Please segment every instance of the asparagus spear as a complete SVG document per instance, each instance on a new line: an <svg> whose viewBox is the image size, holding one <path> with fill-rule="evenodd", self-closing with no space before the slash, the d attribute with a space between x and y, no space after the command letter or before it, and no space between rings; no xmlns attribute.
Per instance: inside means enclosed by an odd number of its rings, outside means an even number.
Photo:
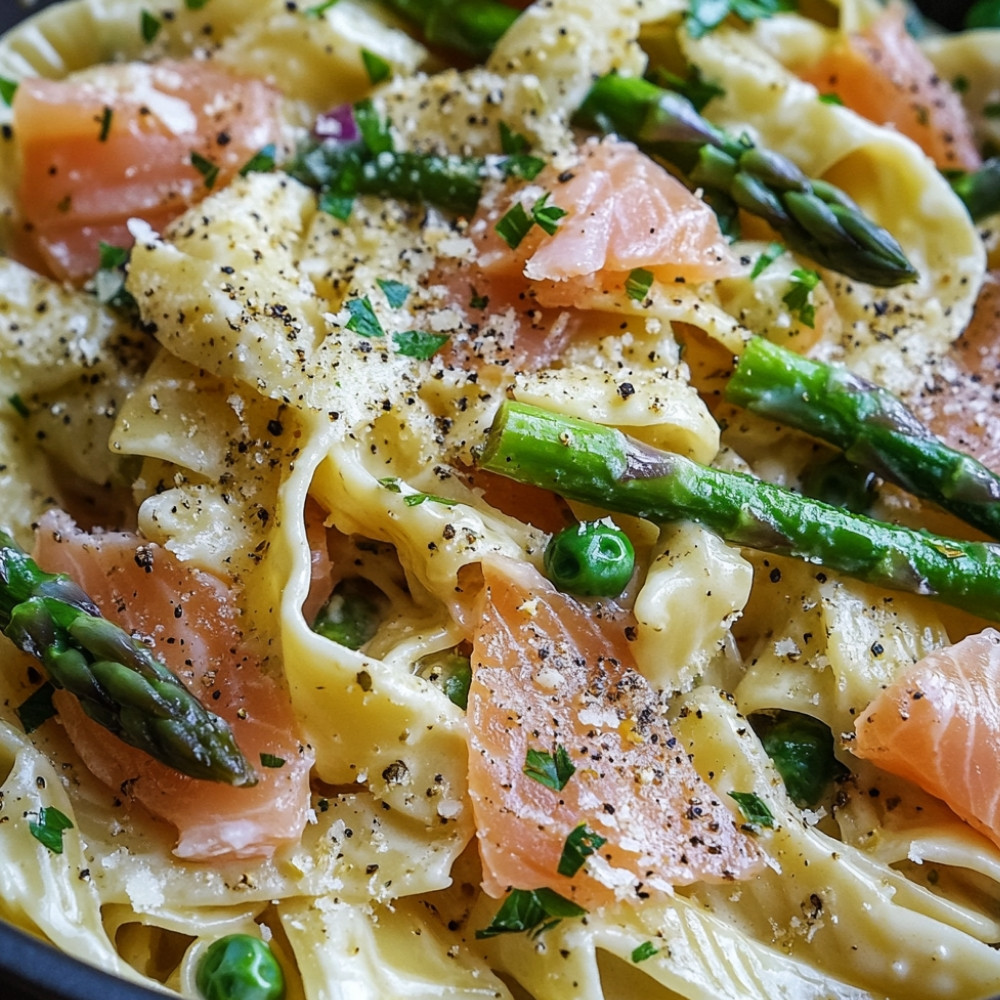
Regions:
<svg viewBox="0 0 1000 1000"><path fill-rule="evenodd" d="M85 592L67 575L46 573L4 532L0 531L0 629L15 645L39 660L52 684L75 695L86 713L115 735L172 768L190 776L240 786L256 784L256 775L235 743L229 724L204 708L193 694L141 643L102 616Z"/></svg>
<svg viewBox="0 0 1000 1000"><path fill-rule="evenodd" d="M757 336L749 341L726 388L726 398L731 402L804 431L843 450L848 459L917 496L931 500L993 537L1000 538L1000 478L973 458L951 448L929 431L903 403L888 391L840 367L808 359Z"/></svg>
<svg viewBox="0 0 1000 1000"><path fill-rule="evenodd" d="M915 280L917 273L894 238L868 218L843 191L826 182L809 179L796 165L781 155L753 145L749 140L730 136L704 119L686 98L643 79L610 74L597 79L578 111L576 124L619 135L679 169L693 187L704 189L707 199L719 202L722 209L735 205L766 220L781 235L789 247L838 272L873 285L892 286Z"/></svg>
<svg viewBox="0 0 1000 1000"><path fill-rule="evenodd" d="M480 453L480 465L488 470L552 490L567 498L658 522L686 519L696 521L731 543L765 551L794 556L883 587L931 596L992 620L1000 620L1000 545L959 541L849 513L747 475L706 467L677 454L656 451L614 429L513 402L503 403Z"/></svg>
<svg viewBox="0 0 1000 1000"><path fill-rule="evenodd" d="M456 51L478 61L486 59L499 39L519 16L520 11L495 0L384 0L385 5L411 22L429 44Z"/></svg>
<svg viewBox="0 0 1000 1000"><path fill-rule="evenodd" d="M986 217L1000 212L1000 156L987 159L978 170L968 171L946 171L945 175L954 190L966 206L973 221L977 222Z"/></svg>

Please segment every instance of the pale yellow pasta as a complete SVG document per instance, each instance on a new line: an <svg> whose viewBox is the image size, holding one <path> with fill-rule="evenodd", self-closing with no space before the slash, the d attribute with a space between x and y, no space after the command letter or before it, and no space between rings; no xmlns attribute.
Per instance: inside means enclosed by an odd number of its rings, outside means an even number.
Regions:
<svg viewBox="0 0 1000 1000"><path fill-rule="evenodd" d="M788 249L760 272L774 235L754 229L732 242L733 273L715 282L654 282L645 294L591 289L543 314L551 331L573 333L558 358L536 366L507 363L520 331L517 307L496 308L488 335L474 328L456 286L479 252L467 220L387 196L359 195L345 219L282 170L248 173L218 188L161 229L134 218L126 287L137 303L141 327L84 289L63 286L6 257L0 259L0 400L0 499L7 528L27 547L42 511L91 495L145 538L239 589L241 626L267 649L262 668L287 687L299 737L315 757L307 823L299 841L269 857L201 863L175 857L173 829L92 776L55 719L28 733L18 710L38 683L27 658L5 642L0 654L0 916L79 958L196 1000L198 965L213 940L234 932L268 939L288 978L288 1000L411 998L910 1000L987 996L1000 978L1000 850L929 794L851 755L853 722L884 686L922 657L973 630L979 620L794 559L733 547L698 524L613 516L636 546L637 568L623 595L634 659L711 794L735 810L730 792L754 796L772 812L773 826L746 821L766 863L743 881L701 882L614 903L532 933L479 936L501 904L481 889L465 713L426 666L467 647L479 609L483 562L507 558L542 570L551 524L503 506L474 468L486 432L505 398L617 427L648 445L795 488L823 449L801 434L725 405L717 392L753 334L839 362L912 396L967 326L988 265L985 241L946 181L910 139L826 102L793 71L878 15L869 0L823 5L832 26L793 12L690 36L680 0L541 0L527 7L481 67L449 68L378 3L355 0L319 5L211 0L197 11L174 1L153 40L142 37L142 0L70 0L0 40L0 77L114 77L112 62L196 57L266 79L282 92L279 162L289 157L318 113L370 96L399 150L487 157L490 191L501 188L501 126L561 170L580 167L572 115L598 74L697 73L720 89L703 111L712 122L787 155L807 173L840 185L899 240L920 277L886 290L819 269L811 321L785 298L796 272L814 264ZM830 727L838 760L850 771L814 809L794 803L753 725L782 711L806 714ZM391 610L356 650L313 630L320 546L333 582L357 576L379 590ZM995 139L995 122L982 112L1000 93L995 34L925 43L942 75L969 74L966 96L980 139ZM0 143L0 243L12 245L20 170L15 136ZM443 354L420 360L401 350L397 336L416 329L475 346L476 371ZM48 806L67 816L62 855L46 850L28 826ZM876 514L918 525L938 515L888 493ZM382 334L359 336L352 305L366 299ZM611 516L607 510L572 503L566 510L580 520ZM391 76L375 87L368 73L375 56ZM405 286L404 302L391 301L385 280Z"/></svg>

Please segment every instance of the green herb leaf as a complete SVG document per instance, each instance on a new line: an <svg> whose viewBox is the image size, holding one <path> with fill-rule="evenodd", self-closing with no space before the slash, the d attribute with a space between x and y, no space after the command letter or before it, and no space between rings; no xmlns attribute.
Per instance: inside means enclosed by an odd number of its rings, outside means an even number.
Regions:
<svg viewBox="0 0 1000 1000"><path fill-rule="evenodd" d="M774 816L767 805L756 793L746 792L730 791L729 795L735 800L748 823L755 826L771 828L774 826Z"/></svg>
<svg viewBox="0 0 1000 1000"><path fill-rule="evenodd" d="M385 332L373 310L370 299L366 296L362 298L354 298L347 301L347 307L351 314L351 318L345 327L365 337L382 337Z"/></svg>
<svg viewBox="0 0 1000 1000"><path fill-rule="evenodd" d="M404 496L404 504L409 507L419 506L428 501L435 502L449 507L457 505L458 501L440 496L426 493L415 493Z"/></svg>
<svg viewBox="0 0 1000 1000"><path fill-rule="evenodd" d="M272 172L276 166L276 147L274 143L269 143L256 152L239 170L239 175L244 177L253 172Z"/></svg>
<svg viewBox="0 0 1000 1000"><path fill-rule="evenodd" d="M29 831L37 840L54 853L63 854L63 831L74 828L71 820L55 807L41 807L37 821L29 821Z"/></svg>
<svg viewBox="0 0 1000 1000"><path fill-rule="evenodd" d="M362 47L361 52L361 58L372 85L376 85L388 79L391 75L392 69L390 64L380 56Z"/></svg>
<svg viewBox="0 0 1000 1000"><path fill-rule="evenodd" d="M302 10L303 14L308 17L315 18L321 17L331 8L337 4L338 0L324 0L326 1Z"/></svg>
<svg viewBox="0 0 1000 1000"><path fill-rule="evenodd" d="M148 44L154 41L158 35L162 27L161 21L148 10L142 9L140 16L140 31L144 42Z"/></svg>
<svg viewBox="0 0 1000 1000"><path fill-rule="evenodd" d="M635 268L629 274L625 283L625 291L630 299L641 302L645 300L651 287L654 277L651 271L643 268Z"/></svg>
<svg viewBox="0 0 1000 1000"><path fill-rule="evenodd" d="M433 356L435 352L449 340L449 335L415 330L398 332L393 335L393 340L396 346L398 353L421 360L426 360Z"/></svg>
<svg viewBox="0 0 1000 1000"><path fill-rule="evenodd" d="M554 754L529 748L526 754L526 760L523 771L527 776L555 791L562 791L576 770L565 747L557 744Z"/></svg>
<svg viewBox="0 0 1000 1000"><path fill-rule="evenodd" d="M658 953L659 949L655 947L651 941L647 941L633 949L631 956L631 960L635 965L652 957Z"/></svg>
<svg viewBox="0 0 1000 1000"><path fill-rule="evenodd" d="M94 291L99 303L127 309L135 309L136 305L134 297L125 289L126 267L130 258L130 252L127 248L99 241L99 267L94 277Z"/></svg>
<svg viewBox="0 0 1000 1000"><path fill-rule="evenodd" d="M532 218L549 236L554 235L559 225L559 221L567 214L566 210L554 205L546 205L551 193L545 192L535 203L532 208Z"/></svg>
<svg viewBox="0 0 1000 1000"><path fill-rule="evenodd" d="M8 402L18 415L25 418L29 416L30 412L19 393L16 393L8 397Z"/></svg>
<svg viewBox="0 0 1000 1000"><path fill-rule="evenodd" d="M378 480L379 484L384 488L392 492L397 494L402 492L401 481L396 477L386 477Z"/></svg>
<svg viewBox="0 0 1000 1000"><path fill-rule="evenodd" d="M350 218L355 198L355 193L346 194L334 189L329 189L322 192L319 199L318 206L321 211L345 222Z"/></svg>
<svg viewBox="0 0 1000 1000"><path fill-rule="evenodd" d="M751 272L751 279L755 279L781 255L785 252L785 248L780 243L772 242L760 255L757 259Z"/></svg>
<svg viewBox="0 0 1000 1000"><path fill-rule="evenodd" d="M261 752L259 756L261 765L267 768L280 768L284 766L286 762L284 758L265 752Z"/></svg>
<svg viewBox="0 0 1000 1000"><path fill-rule="evenodd" d="M109 106L104 106L102 113L98 138L100 142L105 142L109 136L113 119L113 109Z"/></svg>
<svg viewBox="0 0 1000 1000"><path fill-rule="evenodd" d="M501 150L507 157L502 166L504 175L508 177L518 177L528 180L534 179L544 166L545 162L542 158L528 154L529 142L524 135L513 132L506 123L501 121L499 126Z"/></svg>
<svg viewBox="0 0 1000 1000"><path fill-rule="evenodd" d="M394 142L391 134L389 121L381 118L370 99L365 99L353 105L353 115L362 140L364 144L371 154L376 156L383 152L392 152L394 148Z"/></svg>
<svg viewBox="0 0 1000 1000"><path fill-rule="evenodd" d="M791 272L791 286L782 299L792 313L797 315L801 322L807 326L813 327L815 320L815 308L811 300L812 291L820 281L820 275L816 270L797 268Z"/></svg>
<svg viewBox="0 0 1000 1000"><path fill-rule="evenodd" d="M489 304L489 296L479 294L474 286L470 286L470 290L471 294L469 304L469 308L480 310L486 309Z"/></svg>
<svg viewBox="0 0 1000 1000"><path fill-rule="evenodd" d="M219 166L195 151L191 151L190 156L190 163L202 176L206 189L211 190L214 186L218 178L219 170Z"/></svg>
<svg viewBox="0 0 1000 1000"><path fill-rule="evenodd" d="M406 285L394 280L377 278L377 283L385 295L390 307L395 308L400 308L405 302L410 292L410 288Z"/></svg>
<svg viewBox="0 0 1000 1000"><path fill-rule="evenodd" d="M527 151L529 147L528 139L522 134L514 132L505 122L501 120L499 126L500 143L502 152L507 155L514 155L521 154Z"/></svg>
<svg viewBox="0 0 1000 1000"><path fill-rule="evenodd" d="M26 734L31 733L56 714L52 699L55 688L50 682L45 682L30 695L17 707L16 712Z"/></svg>
<svg viewBox="0 0 1000 1000"><path fill-rule="evenodd" d="M184 0L186 9L194 11L201 10L208 4L209 0Z"/></svg>
<svg viewBox="0 0 1000 1000"><path fill-rule="evenodd" d="M733 14L749 24L757 19L769 17L776 13L797 10L797 0L691 0L687 20L688 31L695 38L700 38L721 24L729 14Z"/></svg>
<svg viewBox="0 0 1000 1000"><path fill-rule="evenodd" d="M529 216L520 202L516 202L498 221L495 225L495 230L511 249L516 249L533 226L533 221Z"/></svg>
<svg viewBox="0 0 1000 1000"><path fill-rule="evenodd" d="M839 95L833 92L821 93L818 98L821 103L830 105L843 106L844 102Z"/></svg>
<svg viewBox="0 0 1000 1000"><path fill-rule="evenodd" d="M588 829L585 824L580 824L567 836L557 868L558 873L567 877L573 877L585 863L586 859L607 842L605 838Z"/></svg>
<svg viewBox="0 0 1000 1000"><path fill-rule="evenodd" d="M122 267L128 264L130 253L128 248L108 243L104 241L99 241L99 269L109 270Z"/></svg>
<svg viewBox="0 0 1000 1000"><path fill-rule="evenodd" d="M487 928L475 931L476 939L484 939L505 933L533 932L533 937L552 927L562 919L584 916L588 911L550 889L542 888L535 890L513 889Z"/></svg>
<svg viewBox="0 0 1000 1000"><path fill-rule="evenodd" d="M3 77L0 77L0 100L9 107L12 103L18 87L18 81Z"/></svg>

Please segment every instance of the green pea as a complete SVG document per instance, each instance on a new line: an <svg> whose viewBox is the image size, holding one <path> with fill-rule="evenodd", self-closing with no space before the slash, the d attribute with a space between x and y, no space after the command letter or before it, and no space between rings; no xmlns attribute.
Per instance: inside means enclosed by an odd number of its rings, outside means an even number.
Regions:
<svg viewBox="0 0 1000 1000"><path fill-rule="evenodd" d="M763 746L784 781L789 796L800 807L812 808L819 803L831 781L845 773L847 769L835 758L833 737L829 728L821 721L800 713L786 712L780 714L773 724L764 729L761 738Z"/></svg>
<svg viewBox="0 0 1000 1000"><path fill-rule="evenodd" d="M384 594L368 580L359 577L345 579L338 584L330 598L317 615L311 626L312 630L323 636L351 649L358 649L374 636L384 615L387 602Z"/></svg>
<svg viewBox="0 0 1000 1000"><path fill-rule="evenodd" d="M1000 0L980 0L968 10L964 20L964 26L969 29L982 28L993 28L1000 27Z"/></svg>
<svg viewBox="0 0 1000 1000"><path fill-rule="evenodd" d="M285 985L283 973L268 944L259 938L246 934L232 934L213 942L203 956L196 974L196 986L207 1000L282 1000L285 994Z"/></svg>
<svg viewBox="0 0 1000 1000"><path fill-rule="evenodd" d="M447 697L460 708L467 709L469 688L472 676L470 658L454 651L446 651L425 656L418 662L416 671L418 675L440 685Z"/></svg>
<svg viewBox="0 0 1000 1000"><path fill-rule="evenodd" d="M543 558L545 571L552 583L561 590L581 596L617 596L624 590L633 573L635 557L633 546L625 533L612 523L603 520L583 523L565 529L554 536L547 545Z"/></svg>

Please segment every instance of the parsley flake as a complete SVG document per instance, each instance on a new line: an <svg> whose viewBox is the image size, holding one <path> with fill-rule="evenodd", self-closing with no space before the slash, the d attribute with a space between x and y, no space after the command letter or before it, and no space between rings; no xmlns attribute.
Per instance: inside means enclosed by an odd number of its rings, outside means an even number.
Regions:
<svg viewBox="0 0 1000 1000"><path fill-rule="evenodd" d="M197 11L203 9L208 4L209 0L184 0L185 6L188 10Z"/></svg>
<svg viewBox="0 0 1000 1000"><path fill-rule="evenodd" d="M801 322L811 328L815 325L815 307L811 300L812 291L820 281L820 274L815 270L797 268L791 272L791 286L782 299L792 313L797 315Z"/></svg>
<svg viewBox="0 0 1000 1000"><path fill-rule="evenodd" d="M774 827L774 817L769 807L756 793L746 792L730 791L729 795L735 800L748 824L759 827L765 827L770 828Z"/></svg>
<svg viewBox="0 0 1000 1000"><path fill-rule="evenodd" d="M647 941L633 949L631 956L631 960L635 965L652 957L658 953L659 949L655 947L651 941Z"/></svg>
<svg viewBox="0 0 1000 1000"><path fill-rule="evenodd" d="M396 477L386 477L378 480L379 484L384 488L394 493L401 493L402 491L400 480Z"/></svg>
<svg viewBox="0 0 1000 1000"><path fill-rule="evenodd" d="M50 682L45 682L30 695L17 707L16 712L26 734L31 733L56 714L52 699L55 688Z"/></svg>
<svg viewBox="0 0 1000 1000"><path fill-rule="evenodd" d="M140 31L144 42L148 44L153 42L158 35L162 27L161 21L148 10L142 9L140 16Z"/></svg>
<svg viewBox="0 0 1000 1000"><path fill-rule="evenodd" d="M535 203L532 208L532 219L537 224L549 235L554 235L559 225L559 221L567 214L566 210L554 205L546 204L551 194L546 191Z"/></svg>
<svg viewBox="0 0 1000 1000"><path fill-rule="evenodd" d="M315 18L322 17L329 9L336 5L339 0L324 0L326 1L304 9L303 14L308 17Z"/></svg>
<svg viewBox="0 0 1000 1000"><path fill-rule="evenodd" d="M403 355L421 360L428 360L444 344L448 341L450 335L414 330L394 333L393 340L398 352Z"/></svg>
<svg viewBox="0 0 1000 1000"><path fill-rule="evenodd" d="M100 120L100 126L98 138L99 142L106 142L109 136L113 119L113 109L108 105L104 106Z"/></svg>
<svg viewBox="0 0 1000 1000"><path fill-rule="evenodd" d="M651 287L654 277L651 271L643 268L635 268L629 274L625 283L625 291L629 298L635 301L641 302L645 300Z"/></svg>
<svg viewBox="0 0 1000 1000"><path fill-rule="evenodd" d="M0 77L0 100L9 107L12 103L18 87L18 82L9 78Z"/></svg>
<svg viewBox="0 0 1000 1000"><path fill-rule="evenodd" d="M782 12L789 12L797 9L797 0L690 0L687 22L687 28L692 37L701 38L721 24L731 13L747 23Z"/></svg>
<svg viewBox="0 0 1000 1000"><path fill-rule="evenodd" d="M381 153L394 151L394 143L390 129L390 122L381 118L370 99L365 99L353 105L353 116L360 135L364 144L371 154L376 156Z"/></svg>
<svg viewBox="0 0 1000 1000"><path fill-rule="evenodd" d="M405 302L411 289L406 285L395 280L379 278L375 280L385 295L390 307L395 308L400 308Z"/></svg>
<svg viewBox="0 0 1000 1000"><path fill-rule="evenodd" d="M437 495L425 493L415 493L404 496L404 504L408 507L412 507L421 505L425 502L429 501L451 507L456 505L458 501Z"/></svg>
<svg viewBox="0 0 1000 1000"><path fill-rule="evenodd" d="M488 927L475 931L476 939L484 939L505 933L531 932L534 937L551 928L565 918L583 917L588 911L548 888L541 888L536 890L513 889L496 914Z"/></svg>
<svg viewBox="0 0 1000 1000"><path fill-rule="evenodd" d="M94 276L94 293L100 303L128 310L136 308L135 298L125 288L126 270L130 257L130 252L127 248L99 241L98 246L99 254L97 271Z"/></svg>
<svg viewBox="0 0 1000 1000"><path fill-rule="evenodd" d="M385 59L369 50L361 48L361 58L372 85L376 85L386 80L390 77L392 70L390 65Z"/></svg>
<svg viewBox="0 0 1000 1000"><path fill-rule="evenodd" d="M836 92L828 92L826 93L821 93L818 98L821 103L829 105L840 106L845 105L842 99Z"/></svg>
<svg viewBox="0 0 1000 1000"><path fill-rule="evenodd" d="M30 412L22 397L17 393L8 397L8 402L18 415L25 418L29 416Z"/></svg>
<svg viewBox="0 0 1000 1000"><path fill-rule="evenodd" d="M261 766L268 768L280 768L284 766L286 762L284 758L265 752L259 754Z"/></svg>
<svg viewBox="0 0 1000 1000"><path fill-rule="evenodd" d="M489 295L480 295L474 286L470 286L470 293L469 308L481 310L485 310L489 304Z"/></svg>
<svg viewBox="0 0 1000 1000"><path fill-rule="evenodd" d="M512 130L505 122L501 121L499 125L501 151L505 154L506 158L502 166L504 175L508 177L518 177L528 180L533 180L545 165L545 160L528 153L529 143L525 136Z"/></svg>
<svg viewBox="0 0 1000 1000"><path fill-rule="evenodd" d="M365 337L382 337L385 332L373 310L369 297L349 299L346 306L351 314L351 319L346 323L346 328Z"/></svg>
<svg viewBox="0 0 1000 1000"><path fill-rule="evenodd" d="M32 836L52 852L56 854L63 854L63 831L73 828L73 824L69 818L55 807L41 807L37 821L29 820L29 830Z"/></svg>
<svg viewBox="0 0 1000 1000"><path fill-rule="evenodd" d="M529 216L520 202L516 202L498 221L494 228L497 233L507 244L512 249L516 249L533 226L533 221Z"/></svg>
<svg viewBox="0 0 1000 1000"><path fill-rule="evenodd" d="M276 147L274 143L269 143L256 152L239 170L239 175L244 177L253 172L272 172L276 166Z"/></svg>
<svg viewBox="0 0 1000 1000"><path fill-rule="evenodd" d="M529 777L555 791L562 791L576 770L565 747L557 744L554 754L529 748L526 754L526 761L522 771Z"/></svg>
<svg viewBox="0 0 1000 1000"><path fill-rule="evenodd" d="M751 272L751 279L755 279L781 255L785 252L785 248L779 243L773 241L760 255L757 259Z"/></svg>
<svg viewBox="0 0 1000 1000"><path fill-rule="evenodd" d="M190 154L190 163L202 176L206 189L211 190L214 186L218 178L219 170L219 166L197 152L192 150Z"/></svg>
<svg viewBox="0 0 1000 1000"><path fill-rule="evenodd" d="M585 824L580 824L567 836L557 868L558 873L567 877L574 877L584 864L587 858L594 853L607 842L605 838L587 828Z"/></svg>

